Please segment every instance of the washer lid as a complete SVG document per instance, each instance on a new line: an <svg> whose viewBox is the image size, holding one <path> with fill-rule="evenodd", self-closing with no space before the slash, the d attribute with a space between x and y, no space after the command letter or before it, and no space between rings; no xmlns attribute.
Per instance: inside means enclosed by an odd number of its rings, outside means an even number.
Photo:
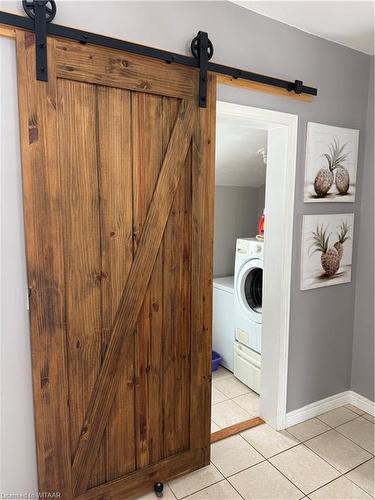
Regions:
<svg viewBox="0 0 375 500"><path fill-rule="evenodd" d="M236 279L236 295L244 313L249 319L257 323L262 323L262 298L263 276L263 261L259 259L249 259L241 268Z"/></svg>
<svg viewBox="0 0 375 500"><path fill-rule="evenodd" d="M226 276L228 277L214 278L213 281L213 287L219 289L223 290L230 293L234 294L234 276Z"/></svg>

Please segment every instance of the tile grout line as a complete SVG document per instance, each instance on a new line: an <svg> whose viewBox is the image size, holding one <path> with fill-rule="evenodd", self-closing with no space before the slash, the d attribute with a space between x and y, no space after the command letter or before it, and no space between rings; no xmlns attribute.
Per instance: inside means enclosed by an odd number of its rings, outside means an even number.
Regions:
<svg viewBox="0 0 375 500"><path fill-rule="evenodd" d="M212 411L211 414L211 420L222 429L226 429L227 427L231 427L231 425L235 425L250 419L260 417L257 415L253 417L244 409L237 403L233 401L241 410L245 411L245 412L249 418L244 420L241 420L230 425L222 428L218 425L212 417ZM229 401L231 401L231 399L229 399L216 404L220 404ZM214 406L216 405L212 405L211 408Z"/></svg>
<svg viewBox="0 0 375 500"><path fill-rule="evenodd" d="M364 419L372 423L363 416L365 413L361 415L356 413L355 417L335 427L322 420L317 416L307 420L317 419L330 428L310 438L303 440L298 439L286 429L285 430L292 438L298 440L296 444L267 458L244 437L239 433L238 435L255 451L263 458L263 460L229 475L224 475L211 460L212 466L220 473L221 479L192 493L181 498L181 500L209 488L214 485L227 480L233 489L238 493L241 498L244 498L229 480L234 476L259 465L266 462L270 464L275 469L291 484L306 497L319 490L342 477L344 477L367 494L369 494L362 487L350 479L347 474L360 467L374 458L373 454L348 437L341 433L337 428L347 423L352 422L360 418ZM325 462L338 472L339 476L331 480L308 493L303 491L289 478L269 460L296 447L302 445L313 453L319 458ZM371 455L368 459L345 472L339 471L336 467L326 460L313 450L306 445L307 442L331 431L334 430L354 444ZM216 404L237 398L254 391L249 391L247 393L227 399ZM178 500L169 483L167 483L174 497ZM237 403L235 403L247 413L249 413ZM215 421L211 420L217 425Z"/></svg>
<svg viewBox="0 0 375 500"><path fill-rule="evenodd" d="M246 392L232 397L228 397L219 389L215 388L215 390L219 391L227 398L222 401L216 402L218 403L211 404L211 406L222 403L229 400L233 400L242 396L244 396L252 393L256 395L259 400L260 396L256 393L250 389Z"/></svg>
<svg viewBox="0 0 375 500"><path fill-rule="evenodd" d="M339 473L339 476L325 483L318 488L308 493L305 494L308 495L329 484L334 481L340 477L345 477L348 473L364 464L365 463L373 459L375 457L372 457L359 464L353 468L344 473L338 470L335 466L319 455L313 450L309 448L303 443L299 443L315 454L316 456L325 462L329 465ZM286 450L284 451L288 451L291 449L296 447L294 445L293 447ZM283 472L279 470L275 464L274 467L282 473ZM285 452L280 452L282 453L276 454L279 455ZM269 458L274 458L275 455ZM325 431L328 432L330 431ZM355 484L354 482L352 481Z"/></svg>
<svg viewBox="0 0 375 500"><path fill-rule="evenodd" d="M243 394L238 395L231 398L229 397L226 399L222 401L212 404L211 405L211 419L220 429L224 429L231 426L223 427L223 428L218 425L215 421L212 417L212 408L217 405L228 401L232 401L249 416L249 419L259 417L259 415L252 416L249 412L235 401L233 400L235 399L242 396L253 393L257 394L250 390L249 391ZM240 423L246 420L248 419L246 419L235 423L234 426L236 423ZM218 390L221 392L219 389L215 389ZM222 394L226 395L223 393L222 393ZM259 399L259 394L258 397Z"/></svg>
<svg viewBox="0 0 375 500"><path fill-rule="evenodd" d="M187 495L180 497L181 498L176 497L177 500L183 500L190 497L195 494L200 492L223 481L227 478L223 477L222 478L212 483L197 490L192 492ZM183 477L182 475L181 477Z"/></svg>
<svg viewBox="0 0 375 500"><path fill-rule="evenodd" d="M350 438L346 436L339 431L335 428L331 428L313 437L303 441L301 441L301 444L303 444L307 447L312 451L313 451L319 456L321 456L317 453L306 444L309 441L311 441L317 437L323 436L322 435L332 431L336 431L339 435L345 438L352 443L368 453L374 457L374 454L357 443Z"/></svg>
<svg viewBox="0 0 375 500"><path fill-rule="evenodd" d="M324 415L324 414L317 416L307 420L313 420L311 419L316 418L330 428L312 437L305 440L301 440L289 432L287 427L285 431L289 433L293 439L297 439L299 442L287 449L270 456L269 458L272 458L301 444L302 444L311 451L324 460L330 465L336 469L340 473L342 473L338 469L327 461L317 453L306 445L307 442L312 440L316 438L333 430L335 431L352 443L368 453L374 457L374 453L373 453L357 443L350 438L345 435L337 429L341 426L347 423L352 422L360 418L365 418L361 415L357 414L356 413L354 418L349 420L348 421L338 425L337 427L334 427L320 419L319 416ZM252 444L245 439L242 435L242 433L239 433L250 445ZM259 453L261 453L254 446L253 448ZM234 398L229 398L228 400L236 399ZM369 459L361 463L364 463L371 459ZM217 426L218 424L212 419ZM265 456L265 460L268 460ZM350 411L354 412L348 409Z"/></svg>
<svg viewBox="0 0 375 500"><path fill-rule="evenodd" d="M332 429L334 429L339 426L343 425L357 419L357 418L362 417L356 413L354 417L340 424L339 424L335 427L329 424L320 418L320 417L326 413L330 413L328 412L326 412L312 418L316 418L327 425ZM340 407L339 407L337 408L342 408ZM332 410L330 411L335 411L333 410ZM354 413L353 411L352 413Z"/></svg>
<svg viewBox="0 0 375 500"><path fill-rule="evenodd" d="M340 427L346 424L342 424L333 430L336 430L339 434L343 436L352 442L365 451L366 451L371 454L374 458L374 453L368 450L359 444L355 442L355 441L338 430L338 427ZM347 422L346 423L352 422L357 419L354 419ZM362 418L362 416L358 416L358 418ZM374 427L374 432L375 430L375 425ZM367 420L366 418L365 420ZM373 423L372 425L374 425ZM371 425L371 422L370 423Z"/></svg>
<svg viewBox="0 0 375 500"><path fill-rule="evenodd" d="M244 438L243 437L248 444L264 458L264 460L245 469L244 468L242 472L258 465L261 463L267 462L268 463L274 468L282 475L294 486L304 495L307 495L296 485L281 471L270 462L269 459L264 456L261 452L254 447ZM268 458L270 458L272 458L277 455L284 452L279 453ZM297 446L302 443L297 443L296 445L292 447L293 448ZM237 473L227 477L232 477L237 474ZM285 452L292 448L287 448L289 449L283 451Z"/></svg>
<svg viewBox="0 0 375 500"><path fill-rule="evenodd" d="M224 476L215 464L212 462L211 462L213 465L224 477L224 480L228 481L228 482L239 495L243 500L245 500L243 496L239 493L232 483L229 482L228 479L229 476Z"/></svg>
<svg viewBox="0 0 375 500"><path fill-rule="evenodd" d="M331 428L323 431L310 438L302 440L301 440L292 434L288 431L288 428L285 429L285 430L292 438L296 439L302 444L310 440L320 436L332 430ZM299 425L298 423L297 425Z"/></svg>
<svg viewBox="0 0 375 500"><path fill-rule="evenodd" d="M202 491L222 482L227 480L228 479L216 466L211 460L210 463L219 473L223 477L217 481L214 482L189 494L179 499L176 497L177 500L183 500ZM240 496L243 500L244 498L234 487L231 483L229 483L235 490Z"/></svg>
<svg viewBox="0 0 375 500"><path fill-rule="evenodd" d="M214 466L214 467L219 473L222 477L218 481L214 481L213 483L203 487L195 491L191 492L191 493L180 498L180 499L175 495L176 499L177 500L183 500L189 497L206 489L223 481L227 479L226 478L210 459L210 464ZM174 493L170 485L167 483L170 488L172 491L172 493ZM181 476L179 477L185 477L183 476L185 475ZM200 470L202 469L198 469L196 470ZM192 473L187 474L188 475Z"/></svg>
<svg viewBox="0 0 375 500"><path fill-rule="evenodd" d="M356 466L345 473L341 473L340 476L339 476L328 482L322 486L312 491L307 495L309 495L328 485L342 477L346 478L347 479L363 491L368 494L364 489L349 478L345 476L350 472L361 466L365 463L373 459L371 458Z"/></svg>
<svg viewBox="0 0 375 500"><path fill-rule="evenodd" d="M270 456L268 458L265 456L253 445L244 437L240 434L242 438L260 454L264 457L264 459L268 461L268 460L277 456L290 450L291 449L295 448L300 445L304 443L300 442L298 442L295 444L289 447ZM274 432L278 432L280 431L276 431ZM247 429L250 430L252 429Z"/></svg>
<svg viewBox="0 0 375 500"><path fill-rule="evenodd" d="M364 419L372 423L372 422L363 416L366 412L359 414L343 405L346 409L352 412L355 416L347 421L335 427L329 424L320 418L319 417L325 413L307 420L311 420L316 417L321 422L330 428L306 440L300 440L291 434L286 427L285 431L294 439L297 439L299 442L289 448L267 458L249 442L239 433L242 438L257 452L264 458L264 461L259 462L247 468L241 470L224 478L229 480L229 479L237 474L250 469L266 461L282 475L305 496L307 496L315 492L342 477L346 477L349 481L358 487L363 491L368 494L363 488L355 483L346 476L348 474L374 458L374 454L340 432L337 428L347 423L352 422L360 418ZM307 493L303 491L269 460L296 447L302 444L307 449L313 453L340 474L335 478L323 484L314 490ZM371 457L345 472L342 472L336 467L306 445L307 442L312 440L317 437L332 431L333 430L357 446L371 455ZM241 396L241 395L232 398L228 398L225 400L214 404L219 404L226 401L234 399ZM253 392L252 390L243 395ZM216 390L222 391L216 388ZM234 402L239 406L238 403Z"/></svg>
<svg viewBox="0 0 375 500"><path fill-rule="evenodd" d="M268 459L267 461L268 463L283 476L296 488L305 496L308 495L299 487L289 478L273 464ZM303 498L302 496L301 498Z"/></svg>
<svg viewBox="0 0 375 500"><path fill-rule="evenodd" d="M342 476L343 474L330 464L323 459L312 450L309 451L311 451L319 458L326 462L329 465L333 468L339 473L339 476L335 477L334 479L330 480L326 483L324 483L320 486L314 490L307 493L303 492L305 496L307 496L313 492L325 486L331 482L332 482ZM281 474L286 475L274 464L271 463L273 462L270 462ZM288 477L287 479L294 484ZM301 488L299 488L295 485L299 490ZM303 443L299 443L302 444L304 447ZM285 450L288 451L290 450ZM269 457L272 458L274 457Z"/></svg>
<svg viewBox="0 0 375 500"><path fill-rule="evenodd" d="M319 419L322 422L329 426L330 428L312 437L305 440L299 440L301 445L302 444L303 444L312 451L320 457L317 453L306 445L307 442L312 440L329 432L333 430L340 434L340 435L344 437L354 444L374 457L374 453L373 453L357 443L355 441L338 430L337 429L341 426L346 424L347 423L352 422L357 419L363 417L357 414L357 418L352 419L342 424L339 424L336 428L331 426L325 422ZM294 439L298 439L289 432L288 428L284 430L290 434ZM364 463L371 459L367 459ZM317 417L312 417L315 418L319 418ZM301 424L303 423L305 422L301 422ZM358 466L361 465L360 463ZM313 419L308 419L311 420ZM298 425L300 424L295 424Z"/></svg>
<svg viewBox="0 0 375 500"><path fill-rule="evenodd" d="M316 492L330 484L339 479L342 477L345 477L344 474L341 474L341 475L331 480L319 487L313 490L306 495L310 495Z"/></svg>
<svg viewBox="0 0 375 500"><path fill-rule="evenodd" d="M348 477L345 476L350 472L351 472L360 467L366 463L372 460L373 460L374 457L372 457L372 458L355 467L346 473L344 476L345 477L354 484L358 487L363 491L368 494L370 494L365 490L363 488ZM370 495L371 497L371 494Z"/></svg>
<svg viewBox="0 0 375 500"><path fill-rule="evenodd" d="M331 431L332 430L337 430L327 424L331 428L317 435L304 441L300 441L294 445L290 447L267 458L256 448L249 442L240 434L240 436L266 460L269 463L291 483L300 491L306 496L322 488L328 484L332 482L341 477L345 477L345 475L359 467L365 463L373 459L373 456L365 461L344 473L339 470L332 464L319 455L313 450L311 449L305 444L306 442ZM308 493L303 492L297 485L272 463L269 460L279 455L299 446L302 445L334 469L340 475L335 478L323 484L318 488ZM228 479L239 473L249 469L263 462L260 462L251 466L235 473L227 477ZM348 438L346 438L350 441L354 444L358 444ZM361 447L365 451L371 454L370 452ZM292 434L291 436L295 439L297 439ZM352 481L354 485L357 484ZM340 433L344 438L344 435ZM357 417L360 418L359 414ZM353 419L349 421L356 420ZM343 423L339 425L344 425ZM359 485L355 485L359 487Z"/></svg>
<svg viewBox="0 0 375 500"><path fill-rule="evenodd" d="M280 473L289 482L296 488L305 496L307 495L297 486L297 485L293 483L290 478L289 478L273 464L258 450L248 442L245 438L241 436L250 446L264 458L264 460L260 462L242 470L227 477L229 478L234 476L239 473L252 468L261 463L267 462L268 463ZM302 443L297 443L296 445L290 448L288 448L288 450L284 450L284 452L301 444ZM273 456L269 458L271 458L283 452L281 452Z"/></svg>
<svg viewBox="0 0 375 500"><path fill-rule="evenodd" d="M320 436L333 430L334 430L360 448L368 453L374 457L374 453L373 453L362 446L349 437L344 434L338 430L338 427L342 427L341 426L358 419L358 418L362 418L362 415L357 415L357 417L348 421L338 425L337 427L333 427L328 424L322 420L320 418L319 420L330 428L310 438L304 440L300 440L300 444L304 444ZM284 430L293 437L293 438L298 439L297 437L292 434L288 431L288 427ZM306 421L302 422L300 423L302 424L308 421ZM312 417L315 418L319 418L317 417ZM309 419L307 420L311 420L313 419ZM296 424L296 425L300 425L300 424Z"/></svg>

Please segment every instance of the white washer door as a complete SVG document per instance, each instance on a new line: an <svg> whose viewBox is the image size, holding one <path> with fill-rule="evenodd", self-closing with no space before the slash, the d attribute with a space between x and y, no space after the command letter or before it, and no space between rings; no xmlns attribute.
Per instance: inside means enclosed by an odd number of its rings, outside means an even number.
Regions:
<svg viewBox="0 0 375 500"><path fill-rule="evenodd" d="M246 317L252 321L258 323L262 323L262 300L263 266L263 261L255 258L256 259L251 259L244 263L240 269L236 281L236 293L237 299L241 306Z"/></svg>

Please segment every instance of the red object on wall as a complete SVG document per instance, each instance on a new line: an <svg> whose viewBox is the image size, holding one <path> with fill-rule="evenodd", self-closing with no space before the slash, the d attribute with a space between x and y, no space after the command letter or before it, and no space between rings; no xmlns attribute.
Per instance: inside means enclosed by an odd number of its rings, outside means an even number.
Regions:
<svg viewBox="0 0 375 500"><path fill-rule="evenodd" d="M260 218L258 228L258 235L264 237L264 233L265 219L264 210Z"/></svg>

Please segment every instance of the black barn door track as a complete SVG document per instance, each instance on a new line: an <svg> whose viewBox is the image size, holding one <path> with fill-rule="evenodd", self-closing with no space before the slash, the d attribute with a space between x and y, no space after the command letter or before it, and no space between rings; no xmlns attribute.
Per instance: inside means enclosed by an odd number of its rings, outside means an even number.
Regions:
<svg viewBox="0 0 375 500"><path fill-rule="evenodd" d="M47 35L70 39L85 44L89 43L159 59L169 64L174 63L188 66L199 69L199 106L205 108L206 104L207 80L207 72L212 72L237 79L241 79L283 89L291 93L317 96L317 89L304 85L301 80L289 81L215 63L210 61L214 52L214 47L206 32L200 30L191 43L192 57L187 56L98 34L84 31L52 23L57 11L56 2L52 0L23 0L22 4L27 17L0 11L0 23L35 32L36 56L36 79L42 81L48 81L47 52Z"/></svg>

